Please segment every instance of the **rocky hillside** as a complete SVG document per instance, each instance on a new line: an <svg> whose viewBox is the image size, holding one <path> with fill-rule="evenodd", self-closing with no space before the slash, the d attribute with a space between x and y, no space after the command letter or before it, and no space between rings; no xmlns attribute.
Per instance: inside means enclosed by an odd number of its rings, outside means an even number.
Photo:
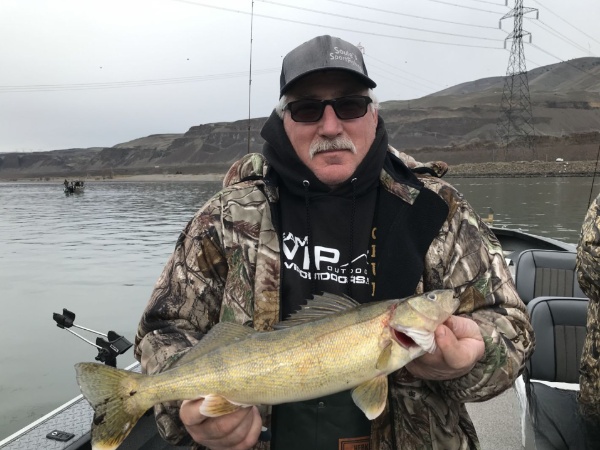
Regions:
<svg viewBox="0 0 600 450"><path fill-rule="evenodd" d="M418 99L407 101L390 101L381 103L381 115L385 120L390 136L390 143L397 148L408 151L419 160L444 160L451 164L497 161L553 161L557 158L573 161L582 160L595 160L600 142L600 58L583 58L531 70L528 75L536 136L535 151L514 146L507 151L496 144L496 125L498 121L504 81L503 77L488 78L461 84ZM0 178L55 176L64 177L159 173L221 173L236 159L247 152L260 152L263 142L259 132L267 117L263 118L235 122L202 124L191 128L184 134L160 134L144 137L108 148L67 149L44 152L0 154Z"/></svg>

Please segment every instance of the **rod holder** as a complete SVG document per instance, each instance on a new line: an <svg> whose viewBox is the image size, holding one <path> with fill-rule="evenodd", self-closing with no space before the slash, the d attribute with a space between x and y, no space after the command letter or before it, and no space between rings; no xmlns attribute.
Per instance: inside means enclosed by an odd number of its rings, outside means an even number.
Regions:
<svg viewBox="0 0 600 450"><path fill-rule="evenodd" d="M93 346L98 350L98 354L95 359L109 366L116 367L116 357L121 354L125 353L133 344L122 336L111 330L106 334L81 326L75 324L75 313L63 307L63 314L53 313L53 319L59 328L64 329L87 343ZM73 327L84 330L103 337L97 337L95 343L87 339L71 329Z"/></svg>

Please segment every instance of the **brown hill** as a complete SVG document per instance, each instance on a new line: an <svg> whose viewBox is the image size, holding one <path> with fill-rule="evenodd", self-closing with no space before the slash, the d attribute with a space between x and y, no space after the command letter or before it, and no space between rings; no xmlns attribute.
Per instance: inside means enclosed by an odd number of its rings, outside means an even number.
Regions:
<svg viewBox="0 0 600 450"><path fill-rule="evenodd" d="M382 102L380 114L385 119L392 146L408 151L419 160L444 160L451 164L497 161L531 160L552 161L559 157L569 161L595 160L598 151L600 126L600 58L582 58L530 70L528 75L536 138L535 153L516 145L507 150L498 147L496 131L505 77L494 77L467 82L421 98L412 100ZM260 152L263 141L259 134L266 117L234 122L204 124L192 127L185 134L157 134L105 148L72 149L30 153L9 153L0 155L0 178L102 176L117 174L175 173L221 173L235 160L247 152Z"/></svg>

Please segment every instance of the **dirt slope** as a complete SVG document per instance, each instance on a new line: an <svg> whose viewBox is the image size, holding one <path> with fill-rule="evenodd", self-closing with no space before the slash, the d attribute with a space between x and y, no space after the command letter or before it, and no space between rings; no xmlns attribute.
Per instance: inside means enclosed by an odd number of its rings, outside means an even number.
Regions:
<svg viewBox="0 0 600 450"><path fill-rule="evenodd" d="M486 78L461 84L415 100L382 102L380 112L388 128L390 144L413 155L420 160L444 160L451 164L509 161L534 161L551 162L558 158L568 161L596 160L600 140L600 58L582 58L531 70L528 74L535 138L535 147L515 144L506 149L498 143L497 127L505 77ZM261 152L263 142L259 132L267 117L263 117L228 123L212 123L193 126L185 134L157 134L122 143L110 148L72 149L45 152L0 154L0 179L54 176L110 176L114 174L183 173L206 173L223 172L236 159L248 152Z"/></svg>

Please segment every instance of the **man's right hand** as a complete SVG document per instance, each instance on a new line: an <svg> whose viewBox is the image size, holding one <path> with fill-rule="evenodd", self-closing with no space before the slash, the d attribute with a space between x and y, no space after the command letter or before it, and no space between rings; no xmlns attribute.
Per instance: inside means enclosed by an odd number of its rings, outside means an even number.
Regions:
<svg viewBox="0 0 600 450"><path fill-rule="evenodd" d="M241 408L233 413L217 417L206 417L199 412L203 399L190 401L190 400L183 401L180 411L180 417L187 431L196 442L213 450L247 450L256 444L261 431L262 423L260 414L256 406Z"/></svg>

